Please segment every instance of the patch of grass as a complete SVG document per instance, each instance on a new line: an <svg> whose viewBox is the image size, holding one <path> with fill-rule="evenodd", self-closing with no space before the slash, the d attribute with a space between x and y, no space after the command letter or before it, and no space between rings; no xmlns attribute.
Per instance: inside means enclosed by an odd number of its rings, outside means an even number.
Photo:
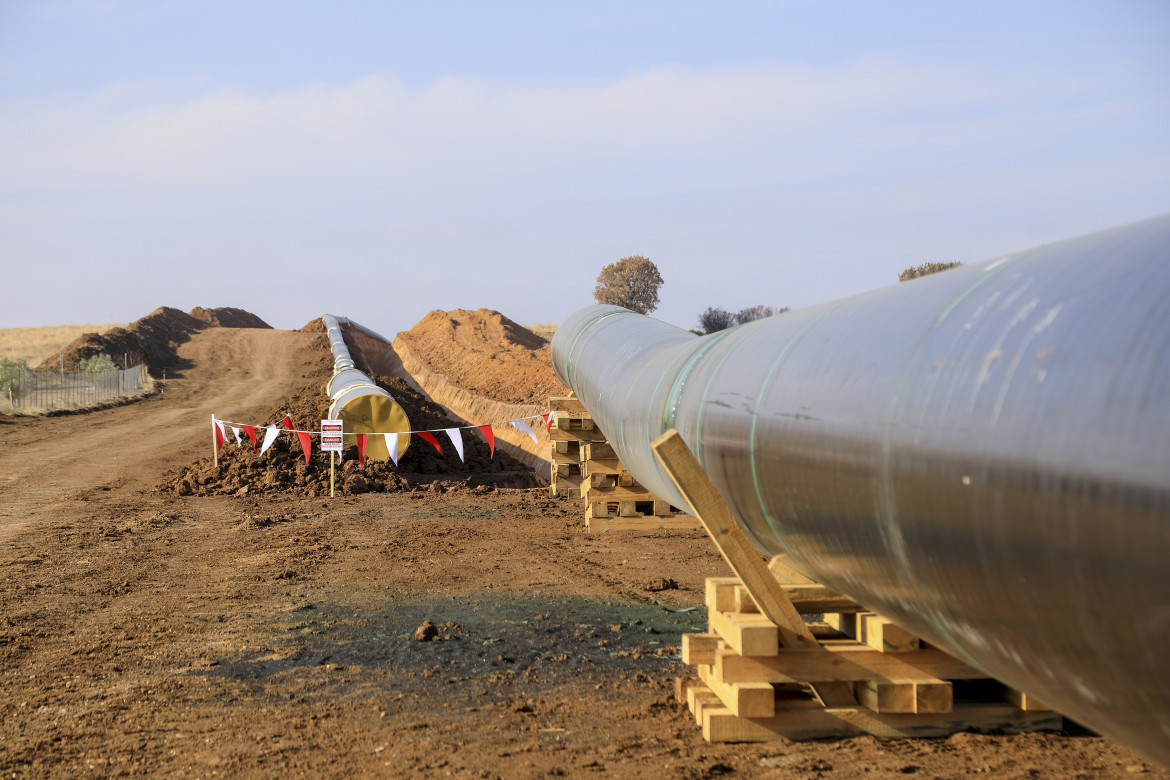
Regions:
<svg viewBox="0 0 1170 780"><path fill-rule="evenodd" d="M84 333L96 332L104 333L116 327L125 327L115 323L102 324L66 325L40 327L0 329L0 357L6 357L13 360L24 360L31 366L35 366L47 359L62 352L65 348Z"/></svg>

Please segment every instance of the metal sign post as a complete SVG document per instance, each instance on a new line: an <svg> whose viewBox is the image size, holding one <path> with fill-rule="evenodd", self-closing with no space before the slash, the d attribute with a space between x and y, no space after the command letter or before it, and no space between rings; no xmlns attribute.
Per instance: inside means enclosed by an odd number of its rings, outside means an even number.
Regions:
<svg viewBox="0 0 1170 780"><path fill-rule="evenodd" d="M334 498L334 473L335 453L341 452L343 447L343 420L321 420L321 451L330 453L330 496Z"/></svg>

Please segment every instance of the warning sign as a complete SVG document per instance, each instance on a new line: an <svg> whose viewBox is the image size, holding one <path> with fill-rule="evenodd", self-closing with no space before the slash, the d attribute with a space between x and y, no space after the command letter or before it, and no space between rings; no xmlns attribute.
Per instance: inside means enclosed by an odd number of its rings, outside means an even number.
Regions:
<svg viewBox="0 0 1170 780"><path fill-rule="evenodd" d="M321 451L326 452L341 452L343 449L343 420L321 420Z"/></svg>

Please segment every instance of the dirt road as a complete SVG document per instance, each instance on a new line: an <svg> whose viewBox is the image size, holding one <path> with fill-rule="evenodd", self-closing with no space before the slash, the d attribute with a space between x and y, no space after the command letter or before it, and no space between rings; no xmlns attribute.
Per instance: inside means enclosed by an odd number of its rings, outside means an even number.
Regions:
<svg viewBox="0 0 1170 780"><path fill-rule="evenodd" d="M413 492L336 498L175 497L155 490L166 469L195 460L209 449L209 415L251 420L304 385L314 334L216 328L197 333L180 351L194 366L169 382L164 396L91 414L32 420L0 418L0 769L4 777L293 777L388 776L523 777L606 774L617 777L785 777L920 776L1072 777L1169 776L1107 740L1085 735L990 736L962 734L943 740L851 740L747 746L704 744L688 714L671 700L672 678L684 670L675 655L680 632L702 629L701 580L726 571L708 541L698 531L585 535L578 506L536 490L471 491L449 482ZM434 641L416 642L410 636L426 618L438 627ZM678 590L649 590L659 577L677 580Z"/></svg>

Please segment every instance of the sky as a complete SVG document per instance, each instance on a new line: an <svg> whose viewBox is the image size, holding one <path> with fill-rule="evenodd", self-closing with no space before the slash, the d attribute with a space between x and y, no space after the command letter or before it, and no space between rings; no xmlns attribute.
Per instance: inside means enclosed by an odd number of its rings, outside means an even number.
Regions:
<svg viewBox="0 0 1170 780"><path fill-rule="evenodd" d="M297 328L328 311L392 337L433 309L494 308L519 323L555 323L588 304L601 267L632 254L650 257L664 278L657 318L688 328L707 307L808 306L895 283L902 268L930 261L970 262L1170 212L1170 4L1160 0L983 1L974 3L773 0L769 2L383 2L311 3L286 0L0 0L0 328L131 321L160 306L241 306L280 328Z"/></svg>

